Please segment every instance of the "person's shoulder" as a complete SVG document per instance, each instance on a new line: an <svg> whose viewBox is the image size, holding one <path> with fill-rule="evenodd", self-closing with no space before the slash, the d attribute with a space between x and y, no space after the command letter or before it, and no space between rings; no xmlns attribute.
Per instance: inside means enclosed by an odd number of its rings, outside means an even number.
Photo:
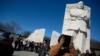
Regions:
<svg viewBox="0 0 100 56"><path fill-rule="evenodd" d="M49 48L59 47L63 46L62 45L58 43L58 44L52 46Z"/></svg>
<svg viewBox="0 0 100 56"><path fill-rule="evenodd" d="M0 45L7 45L9 43L7 43L3 41L2 42L1 40Z"/></svg>

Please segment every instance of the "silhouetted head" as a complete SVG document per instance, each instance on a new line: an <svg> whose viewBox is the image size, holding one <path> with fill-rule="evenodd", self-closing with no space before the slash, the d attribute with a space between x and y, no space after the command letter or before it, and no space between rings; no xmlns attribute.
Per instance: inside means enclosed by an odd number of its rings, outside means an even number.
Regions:
<svg viewBox="0 0 100 56"><path fill-rule="evenodd" d="M81 53L79 49L76 50L77 54L80 54Z"/></svg>
<svg viewBox="0 0 100 56"><path fill-rule="evenodd" d="M86 50L86 53L89 53L89 50Z"/></svg>
<svg viewBox="0 0 100 56"><path fill-rule="evenodd" d="M43 43L47 44L47 40L43 40Z"/></svg>

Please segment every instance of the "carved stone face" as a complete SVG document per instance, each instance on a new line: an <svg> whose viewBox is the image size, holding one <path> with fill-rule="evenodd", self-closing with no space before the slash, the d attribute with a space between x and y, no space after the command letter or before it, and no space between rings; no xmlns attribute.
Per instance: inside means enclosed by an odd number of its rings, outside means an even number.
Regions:
<svg viewBox="0 0 100 56"><path fill-rule="evenodd" d="M79 9L83 9L84 8L84 4L81 0L77 5L78 10Z"/></svg>

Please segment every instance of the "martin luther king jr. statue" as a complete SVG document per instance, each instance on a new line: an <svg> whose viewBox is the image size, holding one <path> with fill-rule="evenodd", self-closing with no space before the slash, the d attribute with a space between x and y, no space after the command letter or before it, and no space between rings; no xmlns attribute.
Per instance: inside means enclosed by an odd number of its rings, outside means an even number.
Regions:
<svg viewBox="0 0 100 56"><path fill-rule="evenodd" d="M84 4L81 0L80 2L72 4L68 4L67 3L64 17L64 21L62 30L62 34L69 35L69 36L73 36L72 38L73 44L74 42L75 49L79 49L82 53L85 52L87 51L85 50L90 50L90 10L91 10L88 6L84 5Z"/></svg>

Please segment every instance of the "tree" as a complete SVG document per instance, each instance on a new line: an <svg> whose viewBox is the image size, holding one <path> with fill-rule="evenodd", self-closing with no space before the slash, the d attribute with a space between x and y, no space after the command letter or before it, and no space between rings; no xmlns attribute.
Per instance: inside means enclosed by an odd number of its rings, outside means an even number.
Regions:
<svg viewBox="0 0 100 56"><path fill-rule="evenodd" d="M0 30L4 30L4 24L0 22Z"/></svg>
<svg viewBox="0 0 100 56"><path fill-rule="evenodd" d="M21 34L26 38L32 33L29 31L25 31Z"/></svg>
<svg viewBox="0 0 100 56"><path fill-rule="evenodd" d="M14 33L18 33L19 31L20 29L21 31L21 27L19 26L20 25L13 21L9 23L7 23L3 24L5 23L0 23L0 30L5 30L3 31Z"/></svg>

